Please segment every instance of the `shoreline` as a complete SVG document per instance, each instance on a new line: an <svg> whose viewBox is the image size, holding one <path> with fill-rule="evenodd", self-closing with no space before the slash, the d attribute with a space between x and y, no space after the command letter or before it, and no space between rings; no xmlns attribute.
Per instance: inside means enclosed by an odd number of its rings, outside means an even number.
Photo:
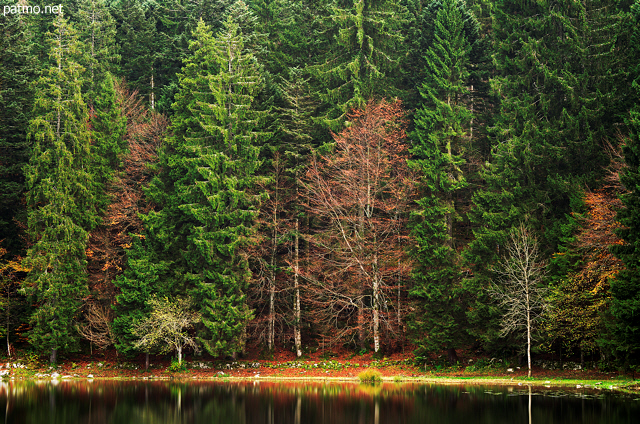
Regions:
<svg viewBox="0 0 640 424"><path fill-rule="evenodd" d="M447 375L409 377L400 375L383 376L381 382L375 384L389 385L418 384L493 386L512 386L529 387L539 389L551 389L556 388L575 389L605 390L626 393L640 394L640 380L613 378L609 380L603 379L559 378L534 377L530 378L518 376L512 378L496 375L472 376L445 376ZM255 383L347 383L368 384L372 383L361 383L357 376L295 376L289 375L273 376L233 376L203 375L195 376L188 373L178 373L169 375L143 375L139 376L125 375L101 375L90 377L83 375L37 376L3 377L1 382L36 381L76 382L81 381L144 381L201 382L234 383L248 382Z"/></svg>

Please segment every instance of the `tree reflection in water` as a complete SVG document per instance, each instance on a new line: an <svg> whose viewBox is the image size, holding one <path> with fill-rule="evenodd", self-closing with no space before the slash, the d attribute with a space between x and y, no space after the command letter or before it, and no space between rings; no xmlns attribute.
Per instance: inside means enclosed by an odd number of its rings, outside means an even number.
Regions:
<svg viewBox="0 0 640 424"><path fill-rule="evenodd" d="M474 424L479 423L504 424L525 421L538 424L553 422L572 423L629 423L629 417L640 417L640 404L631 397L617 396L605 391L561 391L522 386L504 387L422 384L395 384L369 385L326 383L243 382L233 383L195 381L63 381L57 383L46 381L13 381L0 383L0 407L5 406L4 423L46 424L51 423L134 424L179 424L184 423L237 424L339 424L422 423L426 422Z"/></svg>

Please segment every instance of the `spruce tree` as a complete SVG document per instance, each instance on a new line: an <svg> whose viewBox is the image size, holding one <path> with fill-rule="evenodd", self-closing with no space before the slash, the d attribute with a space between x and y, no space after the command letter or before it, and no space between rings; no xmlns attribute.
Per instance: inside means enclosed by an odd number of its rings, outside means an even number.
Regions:
<svg viewBox="0 0 640 424"><path fill-rule="evenodd" d="M124 77L131 88L139 91L147 100L153 110L157 101L157 84L155 78L155 66L158 59L158 45L155 20L145 6L134 0L122 0L113 10L113 16L116 21L116 40L121 58L119 69L119 76Z"/></svg>
<svg viewBox="0 0 640 424"><path fill-rule="evenodd" d="M0 239L3 247L7 248L10 254L20 254L24 247L19 235L19 227L16 222L24 222L26 218L26 211L23 200L25 185L23 168L28 161L30 150L26 135L33 108L34 96L31 82L37 77L38 67L30 33L33 29L26 15L2 15L0 19L0 88L0 156L2 163L0 167Z"/></svg>
<svg viewBox="0 0 640 424"><path fill-rule="evenodd" d="M55 21L55 32L49 36L53 65L38 82L36 98L36 117L31 121L29 135L34 144L30 162L26 169L28 216L28 231L35 244L29 249L25 262L30 271L25 283L25 290L37 306L31 320L32 329L29 334L30 343L39 349L51 351L51 362L55 363L58 350L74 349L77 337L73 322L87 293L86 250L88 231L96 224L95 201L95 189L89 169L91 164L90 133L87 125L89 115L81 93L83 68L76 61L82 48L75 30L60 14Z"/></svg>
<svg viewBox="0 0 640 424"><path fill-rule="evenodd" d="M466 104L469 97L468 89L470 44L464 31L464 17L458 0L444 0L435 17L433 43L425 55L426 78L420 90L424 103L416 113L412 153L414 158L410 163L420 177L421 196L417 209L413 214L412 234L417 244L414 255L418 265L414 270L414 286L410 293L419 300L420 308L410 325L413 329L416 343L421 351L436 351L443 348L448 349L451 362L456 362L455 348L465 344L465 306L462 300L460 261L457 248L459 243L456 239L456 222L460 220L459 209L456 199L459 193L467 184L463 168L468 140L468 130L472 116Z"/></svg>
<svg viewBox="0 0 640 424"><path fill-rule="evenodd" d="M152 182L148 194L159 206L160 210L145 217L146 251L138 264L164 263L167 271L153 290L166 293L175 290L186 291L195 298L202 317L202 324L199 329L199 340L212 355L235 354L244 348L246 325L251 316L245 294L250 276L246 258L240 250L250 242L253 235L253 222L257 214L258 196L253 192L259 161L259 125L263 115L255 111L253 102L262 85L255 59L244 47L242 34L233 16L229 16L218 36L214 38L208 26L201 20L195 32L195 39L191 44L192 54L185 61L174 108L173 134L167 141L162 154L163 172ZM147 271L135 269L139 266L131 262L131 276L142 275Z"/></svg>
<svg viewBox="0 0 640 424"><path fill-rule="evenodd" d="M335 0L328 5L329 19L325 22L324 35L333 37L325 40L326 54L320 58L320 63L313 65L310 69L317 79L319 97L324 102L325 111L319 118L323 125L334 131L343 128L345 114L355 108L363 108L369 99L388 97L394 97L398 94L393 69L399 65L399 56L403 39L400 29L405 16L398 0Z"/></svg>
<svg viewBox="0 0 640 424"><path fill-rule="evenodd" d="M495 124L491 130L494 140L490 159L482 171L485 186L473 195L474 207L470 217L475 226L475 238L464 253L473 276L465 281L468 291L477 297L468 315L476 325L476 335L487 341L497 341L494 316L484 289L493 277L492 268L503 251L510 228L525 223L538 235L543 257L562 251L573 241L578 226L573 212L581 212L584 206L582 193L585 186L595 187L607 162L603 146L610 134L615 134L614 103L604 95L615 88L610 77L617 61L613 41L602 35L616 9L608 6L602 9L592 2L578 3L567 1L557 2L551 10L547 2L526 2L503 0L496 4L494 22L496 75L492 81L492 87L501 102ZM612 26L611 31L619 31L620 27Z"/></svg>
<svg viewBox="0 0 640 424"><path fill-rule="evenodd" d="M102 81L96 90L96 94L93 100L92 136L93 140L91 148L94 162L92 168L98 197L97 201L99 209L104 209L108 201L106 194L107 184L113 177L114 173L122 167L122 156L125 152L126 119L123 115L117 100L117 95L115 89L115 78L108 72L102 76Z"/></svg>
<svg viewBox="0 0 640 424"><path fill-rule="evenodd" d="M631 114L629 123L633 130L631 136L623 150L626 167L623 171L621 177L621 182L628 192L620 197L625 207L619 211L617 217L622 227L618 232L624 243L614 249L614 254L625 264L625 269L619 272L611 282L611 292L612 296L610 312L613 319L609 324L609 331L611 338L609 347L617 358L627 364L632 363L637 363L640 358L640 270L639 266L640 238L640 179L640 112L636 109Z"/></svg>

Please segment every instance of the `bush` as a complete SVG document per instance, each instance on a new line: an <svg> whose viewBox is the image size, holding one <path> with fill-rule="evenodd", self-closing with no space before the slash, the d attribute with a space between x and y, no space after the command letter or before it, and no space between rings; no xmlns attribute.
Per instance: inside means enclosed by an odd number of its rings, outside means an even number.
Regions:
<svg viewBox="0 0 640 424"><path fill-rule="evenodd" d="M358 377L361 383L377 383L382 382L382 376L380 372L374 369L367 369L359 374Z"/></svg>
<svg viewBox="0 0 640 424"><path fill-rule="evenodd" d="M171 364L168 368L168 371L173 372L181 372L186 371L186 364L184 360L181 364L176 360L172 360Z"/></svg>

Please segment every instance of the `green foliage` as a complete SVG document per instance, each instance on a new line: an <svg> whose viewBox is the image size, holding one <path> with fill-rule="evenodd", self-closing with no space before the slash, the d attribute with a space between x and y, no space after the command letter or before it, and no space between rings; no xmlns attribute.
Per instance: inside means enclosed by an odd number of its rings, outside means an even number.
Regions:
<svg viewBox="0 0 640 424"><path fill-rule="evenodd" d="M172 360L170 365L167 369L167 371L177 373L183 372L187 370L187 367L185 362L181 362L176 360Z"/></svg>
<svg viewBox="0 0 640 424"><path fill-rule="evenodd" d="M83 68L76 61L82 47L73 28L59 15L55 22L56 32L50 35L51 57L55 63L38 82L36 116L31 122L29 135L34 144L30 162L25 171L28 190L27 202L29 209L28 224L29 236L36 242L27 253L24 265L30 269L24 289L38 306L31 319L32 327L29 337L31 344L43 350L51 350L53 361L58 349L72 350L78 337L72 324L87 292L86 259L85 251L89 232L97 222L94 179L91 173L90 133L86 125L89 115L81 93Z"/></svg>
<svg viewBox="0 0 640 424"><path fill-rule="evenodd" d="M153 296L148 300L147 304L150 311L149 316L136 323L132 330L132 335L138 338L133 347L144 351L157 350L163 353L167 353L176 350L178 355L178 365L182 367L182 352L185 347L190 347L197 351L198 347L194 337L187 331L198 323L201 317L199 313L192 311L192 299L179 297L172 299Z"/></svg>
<svg viewBox="0 0 640 424"><path fill-rule="evenodd" d="M382 382L382 374L378 370L372 369L367 369L358 374L358 378L361 383L368 383L373 384Z"/></svg>
<svg viewBox="0 0 640 424"><path fill-rule="evenodd" d="M21 253L24 247L19 235L19 227L14 220L24 223L26 211L23 199L25 187L23 168L28 161L30 150L26 135L33 108L34 98L32 82L37 76L37 65L33 42L33 26L25 16L3 15L0 20L0 91L0 239L11 254Z"/></svg>
<svg viewBox="0 0 640 424"><path fill-rule="evenodd" d="M611 292L612 296L610 312L611 316L608 326L611 339L605 343L618 359L626 363L632 362L637 364L640 356L640 230L638 226L640 222L640 110L636 109L632 113L629 122L632 129L631 137L628 141L623 150L626 165L621 174L621 181L628 192L620 197L625 207L617 213L617 219L622 227L618 230L618 234L623 240L623 244L615 247L613 253L625 264L625 269L619 272L611 282Z"/></svg>
<svg viewBox="0 0 640 424"><path fill-rule="evenodd" d="M464 31L464 15L458 0L446 0L435 16L433 42L425 57L427 76L420 90L425 103L418 109L414 123L416 128L412 136L412 153L414 158L409 162L411 167L416 170L420 178L420 197L417 209L412 214L412 235L416 241L414 256L417 262L413 276L416 283L410 293L419 302L420 308L413 316L409 325L414 334L414 340L421 352L430 352L459 347L469 342L465 335L465 310L464 297L460 285L461 277L455 226L460 217L456 203L457 193L467 185L463 169L466 145L469 140L466 134L472 116L466 105L470 45Z"/></svg>
<svg viewBox="0 0 640 424"><path fill-rule="evenodd" d="M622 30L615 22L615 7L602 7L600 2L559 2L550 14L547 2L524 2L507 0L497 3L494 23L496 76L492 81L493 90L502 100L493 131L495 139L491 159L482 172L485 185L473 195L474 208L469 217L477 226L474 232L475 238L463 254L473 273L473 277L465 281L465 286L476 298L468 314L475 327L475 334L487 341L496 339L494 331L496 315L488 305L485 289L493 277L491 268L501 254L510 228L524 221L539 235L542 252L546 255L563 250L562 246L570 243L577 226L573 212L581 212L584 185L595 186L607 162L601 143L615 132L617 103L609 95L616 97L621 93L624 77L614 78L611 69L621 70L609 36Z"/></svg>
<svg viewBox="0 0 640 424"><path fill-rule="evenodd" d="M326 106L326 111L320 118L323 125L336 132L344 127L345 115L352 109L362 109L370 99L379 99L383 97L394 97L397 93L395 86L393 69L398 65L403 37L400 31L404 17L399 0L351 0L331 2L327 8L328 16L324 24L324 37L331 36L325 40L331 47L325 51L329 53L312 67L311 71L317 79L320 87L318 94Z"/></svg>

